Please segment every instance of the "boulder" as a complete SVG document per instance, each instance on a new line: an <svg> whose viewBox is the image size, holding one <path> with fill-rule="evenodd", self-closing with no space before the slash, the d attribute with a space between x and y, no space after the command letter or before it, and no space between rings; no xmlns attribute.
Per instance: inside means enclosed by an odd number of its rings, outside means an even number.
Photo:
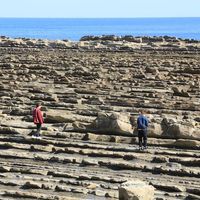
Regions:
<svg viewBox="0 0 200 200"><path fill-rule="evenodd" d="M189 86L176 86L172 87L172 89L174 93L173 92L174 96L189 97L189 93L187 92L189 88L187 87Z"/></svg>
<svg viewBox="0 0 200 200"><path fill-rule="evenodd" d="M140 180L134 180L132 181L128 181L120 185L119 190L119 200L153 200L154 198L154 187L149 185L144 182Z"/></svg>
<svg viewBox="0 0 200 200"><path fill-rule="evenodd" d="M105 134L124 135L129 135L129 136L133 135L133 129L130 122L130 117L128 114L122 113L124 114L115 113L107 114L103 113L99 113L97 117L87 128L92 131L95 132L101 132Z"/></svg>
<svg viewBox="0 0 200 200"><path fill-rule="evenodd" d="M162 128L163 132L162 135L164 138L181 139L200 139L200 130L195 124L193 121L187 121L181 120L183 121L178 121L174 119L164 118L161 123Z"/></svg>
<svg viewBox="0 0 200 200"><path fill-rule="evenodd" d="M157 123L151 123L150 125L149 123L148 132L148 136L153 137L159 137L157 138L162 137L162 134L163 132L161 124Z"/></svg>
<svg viewBox="0 0 200 200"><path fill-rule="evenodd" d="M159 72L157 68L148 66L147 65L146 69L145 69L147 73L153 73L151 74L155 75L159 74Z"/></svg>
<svg viewBox="0 0 200 200"><path fill-rule="evenodd" d="M200 117L196 117L194 120L197 122L200 122Z"/></svg>
<svg viewBox="0 0 200 200"><path fill-rule="evenodd" d="M42 184L38 182L29 181L25 183L22 187L24 189L41 189L42 188Z"/></svg>

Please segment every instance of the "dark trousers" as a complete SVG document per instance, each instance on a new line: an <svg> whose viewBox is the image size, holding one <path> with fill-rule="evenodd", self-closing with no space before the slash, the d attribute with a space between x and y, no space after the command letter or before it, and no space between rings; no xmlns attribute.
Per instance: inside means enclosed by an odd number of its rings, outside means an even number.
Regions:
<svg viewBox="0 0 200 200"><path fill-rule="evenodd" d="M36 124L37 128L37 130L35 134L35 136L38 136L36 137L40 136L40 132L42 127L42 124Z"/></svg>
<svg viewBox="0 0 200 200"><path fill-rule="evenodd" d="M147 147L147 130L145 129L141 130L138 130L138 135L139 143L139 147L143 147L141 146Z"/></svg>

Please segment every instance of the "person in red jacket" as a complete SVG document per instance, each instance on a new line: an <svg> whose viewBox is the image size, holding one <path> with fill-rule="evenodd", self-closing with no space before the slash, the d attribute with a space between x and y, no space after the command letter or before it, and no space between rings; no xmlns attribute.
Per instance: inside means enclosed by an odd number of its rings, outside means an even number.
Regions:
<svg viewBox="0 0 200 200"><path fill-rule="evenodd" d="M35 125L36 123L37 129L37 130L34 136L36 137L40 137L40 133L42 126L42 125L44 122L43 115L41 111L41 103L37 103L36 106L33 111L33 120Z"/></svg>

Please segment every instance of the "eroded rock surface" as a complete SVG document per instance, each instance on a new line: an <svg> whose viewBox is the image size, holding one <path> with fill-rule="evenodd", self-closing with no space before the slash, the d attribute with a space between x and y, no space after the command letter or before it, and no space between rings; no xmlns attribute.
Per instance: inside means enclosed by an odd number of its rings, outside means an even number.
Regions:
<svg viewBox="0 0 200 200"><path fill-rule="evenodd" d="M186 40L169 37L140 37L92 36L82 38L79 42L38 40L21 38L15 39L0 36L0 173L0 199L57 199L61 200L90 199L119 199L118 187L125 182L140 179L155 188L154 200L171 200L198 199L200 194L200 119L200 70L200 42L195 40ZM144 151L138 151L137 146L136 119L141 108L145 108L150 122L148 142L149 148ZM45 125L42 130L42 140L32 139L30 134L36 129L32 121L32 109L37 101L42 101L45 118Z"/></svg>

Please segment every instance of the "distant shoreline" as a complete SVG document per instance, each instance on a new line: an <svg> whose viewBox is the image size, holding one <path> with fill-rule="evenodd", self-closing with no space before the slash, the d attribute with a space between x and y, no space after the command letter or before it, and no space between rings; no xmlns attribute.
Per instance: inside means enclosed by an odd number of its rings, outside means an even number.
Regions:
<svg viewBox="0 0 200 200"><path fill-rule="evenodd" d="M145 39L145 37L150 38L158 38L167 37L176 38L183 41L198 41L199 43L200 39L186 38L182 38L174 36L164 35L153 36L149 35L120 35L122 36L116 35L87 35L83 36L78 40L71 40L67 38L61 39L55 39L43 38L39 38L23 37L12 37L5 35L0 35L0 39L1 37L5 37L11 39L24 39L33 40L54 41L67 41L76 42L80 42L82 38L87 37L94 37L111 36L115 36L119 38L123 38L129 36L136 38L140 38L144 37Z"/></svg>
<svg viewBox="0 0 200 200"><path fill-rule="evenodd" d="M66 42L66 41L75 43L83 41L111 41L115 42L119 41L128 42L142 43L142 39L147 39L147 38L152 41L149 42L157 42L161 39L164 39L164 41L167 37L167 40L176 40L175 42L181 41L185 41L189 43L198 43L200 42L200 38L199 40L186 38L179 38L175 36L163 35L156 36L140 35L137 36L133 35L120 35L122 36L116 35L86 35L82 37L77 41L76 40L62 39L55 39L41 38L37 38L19 37L12 37L4 35L0 35L0 42L1 40L1 39L12 40L16 40L20 39L24 41L30 40L35 41L42 41L55 42L62 41ZM141 42L136 41L137 39L141 39Z"/></svg>
<svg viewBox="0 0 200 200"><path fill-rule="evenodd" d="M11 38L4 36L0 36L0 47L15 48L22 48L27 49L25 48L44 49L57 49L68 50L66 49L85 51L102 51L100 52L109 51L113 51L111 52L120 51L124 51L128 52L137 51L165 51L188 52L190 51L194 53L200 53L200 40L186 39L182 39L174 37L167 36L159 37L140 37L128 36L120 37L113 35L106 35L104 36L85 36L80 39L80 41L60 40L35 39L25 38Z"/></svg>
<svg viewBox="0 0 200 200"><path fill-rule="evenodd" d="M60 40L67 39L73 41L79 41L80 38L86 35L112 35L123 36L127 35L140 36L162 36L166 35L179 38L200 40L200 17L195 18L0 18L0 35L5 35L14 38L22 37L25 38L37 38L54 40L58 39Z"/></svg>

